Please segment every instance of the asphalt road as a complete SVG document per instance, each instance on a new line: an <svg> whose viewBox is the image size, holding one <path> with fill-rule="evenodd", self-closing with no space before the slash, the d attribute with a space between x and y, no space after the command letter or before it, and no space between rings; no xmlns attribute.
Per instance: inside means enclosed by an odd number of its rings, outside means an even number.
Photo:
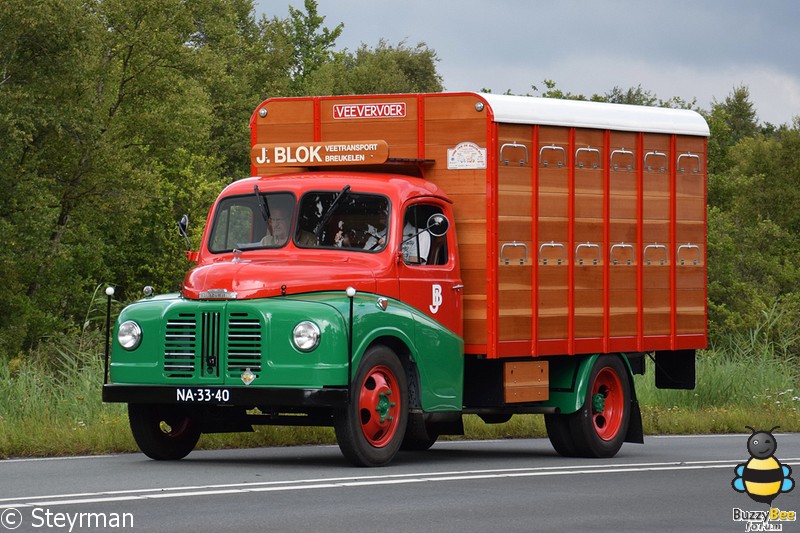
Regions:
<svg viewBox="0 0 800 533"><path fill-rule="evenodd" d="M335 446L319 446L194 452L180 462L154 462L139 454L87 457L0 461L0 533L16 525L15 531L97 531L104 522L107 530L191 532L218 531L333 531L463 532L468 531L609 531L752 531L748 521L733 521L734 510L769 511L769 507L731 489L735 465L748 461L747 434L725 436L647 437L645 445L626 444L615 458L607 460L567 459L557 456L546 439L440 442L427 452L401 453L389 467L365 469L348 466ZM793 479L800 478L800 434L776 434L778 460L794 467ZM800 491L779 494L772 507L800 513ZM769 523L800 533L800 520Z"/></svg>

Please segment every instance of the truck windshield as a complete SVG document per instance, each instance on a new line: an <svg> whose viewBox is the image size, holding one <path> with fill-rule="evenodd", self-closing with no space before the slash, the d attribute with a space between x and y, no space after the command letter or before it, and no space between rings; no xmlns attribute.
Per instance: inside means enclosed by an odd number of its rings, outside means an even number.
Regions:
<svg viewBox="0 0 800 533"><path fill-rule="evenodd" d="M296 203L294 195L289 192L260 194L266 205L269 217L265 220L256 195L232 196L220 201L215 214L209 245L210 251L215 253L229 252L234 249L247 250L259 248L279 248L285 246L289 240Z"/></svg>
<svg viewBox="0 0 800 533"><path fill-rule="evenodd" d="M267 206L268 218L264 220L263 211L255 194L228 197L221 200L215 212L210 236L209 249L212 253L225 253L234 250L276 249L285 247L293 237L294 245L301 248L343 248L355 251L378 252L386 248L389 199L380 195L346 192L331 210L329 209L342 190L331 191L317 191L306 193L298 204L293 194L287 192L271 193L258 193Z"/></svg>
<svg viewBox="0 0 800 533"><path fill-rule="evenodd" d="M307 193L301 198L298 208L297 226L295 234L295 243L300 247L337 248L345 248L357 251L376 252L383 250L386 246L389 215L389 199L382 195L357 193L348 190L341 191L315 191ZM330 209L335 200L337 205Z"/></svg>

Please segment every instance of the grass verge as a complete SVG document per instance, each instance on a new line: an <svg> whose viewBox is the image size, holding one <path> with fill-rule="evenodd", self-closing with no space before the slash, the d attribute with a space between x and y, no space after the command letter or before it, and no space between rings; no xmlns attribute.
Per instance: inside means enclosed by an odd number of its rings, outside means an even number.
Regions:
<svg viewBox="0 0 800 533"><path fill-rule="evenodd" d="M84 349L85 344L97 346L98 339L82 340L79 346L71 346L63 341L51 343L47 351L24 360L0 361L0 458L135 452L137 448L130 434L125 406L121 404L103 404L100 399L100 389L103 377L102 362L96 350ZM659 390L654 387L652 371L635 379L646 434L744 433L746 425L767 429L780 425L782 431L800 431L800 394L797 390L798 376L797 366L790 357L763 350L744 352L711 349L697 357L697 388L692 391ZM257 427L253 433L203 435L199 448L256 447L335 443L332 428ZM546 436L543 417L535 415L517 415L505 424L489 425L469 414L465 419L466 439L490 439Z"/></svg>

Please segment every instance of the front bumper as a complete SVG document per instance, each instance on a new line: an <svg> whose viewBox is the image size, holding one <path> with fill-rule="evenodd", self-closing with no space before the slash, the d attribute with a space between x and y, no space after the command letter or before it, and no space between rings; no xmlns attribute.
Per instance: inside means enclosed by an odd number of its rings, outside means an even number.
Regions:
<svg viewBox="0 0 800 533"><path fill-rule="evenodd" d="M107 384L103 386L102 398L104 402L191 405L210 405L256 407L283 408L335 408L347 405L348 399L347 387L311 388L306 389L298 388L231 387L219 386L179 386Z"/></svg>

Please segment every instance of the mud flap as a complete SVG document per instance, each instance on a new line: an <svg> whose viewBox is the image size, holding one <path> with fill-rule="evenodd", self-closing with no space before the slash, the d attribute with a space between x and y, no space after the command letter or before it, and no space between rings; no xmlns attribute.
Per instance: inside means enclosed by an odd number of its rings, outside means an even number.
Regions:
<svg viewBox="0 0 800 533"><path fill-rule="evenodd" d="M643 435L643 427L640 409L638 401L635 397L635 393L633 388L631 388L632 394L630 405L630 413L628 429L626 435L625 442L644 444Z"/></svg>
<svg viewBox="0 0 800 533"><path fill-rule="evenodd" d="M426 413L424 416L425 426L433 430L438 435L465 435L462 413L459 411L452 412L442 412Z"/></svg>
<svg viewBox="0 0 800 533"><path fill-rule="evenodd" d="M628 357L622 357L628 369L628 376L631 394L630 405L630 413L628 427L624 442L644 444L642 417L636 391L633 374L637 373L644 374L644 358Z"/></svg>

